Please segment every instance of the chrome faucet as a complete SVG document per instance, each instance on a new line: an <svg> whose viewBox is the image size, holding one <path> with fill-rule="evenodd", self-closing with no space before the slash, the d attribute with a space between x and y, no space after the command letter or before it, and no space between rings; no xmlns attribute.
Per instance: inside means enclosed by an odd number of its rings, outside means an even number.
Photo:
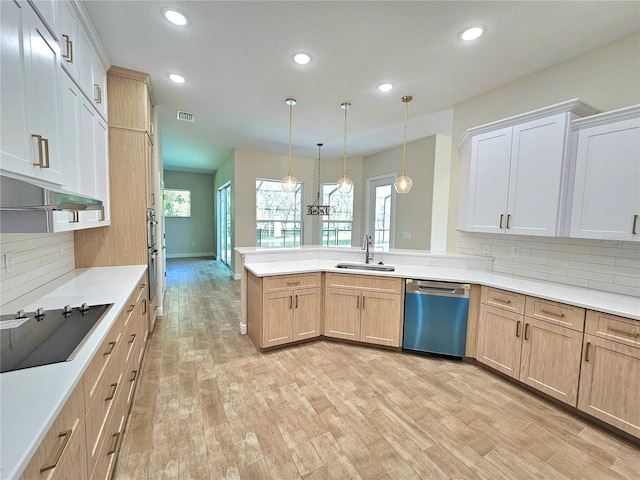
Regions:
<svg viewBox="0 0 640 480"><path fill-rule="evenodd" d="M365 263L367 264L371 261L373 260L373 245L371 240L371 236L367 235L364 235L363 239L362 250L365 250Z"/></svg>

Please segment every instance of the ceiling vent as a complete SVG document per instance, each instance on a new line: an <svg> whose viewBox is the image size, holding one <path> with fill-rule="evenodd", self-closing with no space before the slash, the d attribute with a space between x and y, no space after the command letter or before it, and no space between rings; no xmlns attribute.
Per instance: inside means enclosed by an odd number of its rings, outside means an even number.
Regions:
<svg viewBox="0 0 640 480"><path fill-rule="evenodd" d="M182 111L177 111L177 119L180 120L190 122L195 122L195 118L194 114Z"/></svg>

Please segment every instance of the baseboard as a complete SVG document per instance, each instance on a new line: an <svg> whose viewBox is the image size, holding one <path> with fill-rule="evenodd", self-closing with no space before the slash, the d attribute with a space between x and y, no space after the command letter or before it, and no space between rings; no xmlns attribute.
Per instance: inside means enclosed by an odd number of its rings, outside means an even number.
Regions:
<svg viewBox="0 0 640 480"><path fill-rule="evenodd" d="M213 252L203 252L199 253L182 253L166 254L166 258L182 258L203 257L211 257L216 258L216 254Z"/></svg>
<svg viewBox="0 0 640 480"><path fill-rule="evenodd" d="M235 280L240 280L241 278L241 274L235 274L233 275L234 279Z"/></svg>

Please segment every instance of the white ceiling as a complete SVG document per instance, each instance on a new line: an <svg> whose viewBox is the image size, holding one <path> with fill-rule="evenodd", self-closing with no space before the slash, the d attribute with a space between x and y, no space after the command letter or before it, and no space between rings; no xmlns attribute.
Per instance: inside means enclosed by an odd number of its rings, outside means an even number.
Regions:
<svg viewBox="0 0 640 480"><path fill-rule="evenodd" d="M214 172L235 147L288 155L289 108L284 102L288 96L299 100L293 111L293 156L316 158L316 143L323 142L323 158L342 157L344 114L339 105L345 100L353 103L348 115L348 156L360 156L402 144L404 106L400 100L403 95L415 96L409 107L408 140L438 133L451 134L452 106L462 101L640 30L640 1L592 1L280 1L91 1L83 2L112 64L149 73L156 96L165 168ZM190 18L188 27L175 27L160 15L165 7L176 7ZM486 35L465 45L457 37L462 28L478 24L486 26ZM311 54L312 62L304 67L291 62L292 54L301 51ZM195 114L195 124L176 121L177 109ZM183 85L173 84L166 76L172 71L188 78ZM392 82L396 87L385 95L375 88L382 82Z"/></svg>

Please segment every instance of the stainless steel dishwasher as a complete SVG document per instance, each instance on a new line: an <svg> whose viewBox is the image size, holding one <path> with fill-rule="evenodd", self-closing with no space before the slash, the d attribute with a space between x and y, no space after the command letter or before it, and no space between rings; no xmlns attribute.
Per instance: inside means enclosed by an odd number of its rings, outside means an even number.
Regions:
<svg viewBox="0 0 640 480"><path fill-rule="evenodd" d="M406 279L404 322L403 350L409 350L441 354L459 357L463 357L465 353L469 297L469 285L454 283Z"/></svg>

